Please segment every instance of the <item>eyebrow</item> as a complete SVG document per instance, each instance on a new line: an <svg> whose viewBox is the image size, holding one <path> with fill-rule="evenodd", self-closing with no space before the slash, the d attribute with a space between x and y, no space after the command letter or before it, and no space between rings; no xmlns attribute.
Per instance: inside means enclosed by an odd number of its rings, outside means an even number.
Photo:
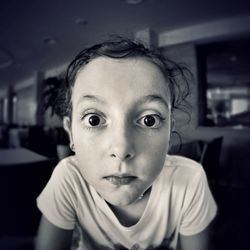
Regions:
<svg viewBox="0 0 250 250"><path fill-rule="evenodd" d="M157 94L149 94L151 95L142 96L142 98L136 103L140 105L145 103L152 102L157 102L162 104L168 108L169 109L171 109L171 104L166 101L161 95ZM90 101L98 103L104 104L107 102L99 96L95 95L88 95L90 94L81 96L77 103L77 105L83 101Z"/></svg>
<svg viewBox="0 0 250 250"><path fill-rule="evenodd" d="M77 103L77 105L83 101L90 101L103 104L105 103L105 100L100 97L101 96L91 95L84 95L80 97Z"/></svg>
<svg viewBox="0 0 250 250"><path fill-rule="evenodd" d="M141 104L149 102L157 102L162 104L168 108L169 109L171 109L171 105L169 101L168 103L161 95L156 94L152 94L150 95L144 96L139 100L139 104Z"/></svg>

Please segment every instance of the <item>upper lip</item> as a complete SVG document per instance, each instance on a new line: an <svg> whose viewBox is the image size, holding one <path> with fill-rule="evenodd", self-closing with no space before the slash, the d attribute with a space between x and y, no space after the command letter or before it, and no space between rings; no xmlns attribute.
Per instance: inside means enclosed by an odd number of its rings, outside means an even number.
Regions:
<svg viewBox="0 0 250 250"><path fill-rule="evenodd" d="M104 176L104 178L111 177L116 177L120 178L129 177L137 177L131 174L125 173L115 173L113 174L109 174L111 175Z"/></svg>

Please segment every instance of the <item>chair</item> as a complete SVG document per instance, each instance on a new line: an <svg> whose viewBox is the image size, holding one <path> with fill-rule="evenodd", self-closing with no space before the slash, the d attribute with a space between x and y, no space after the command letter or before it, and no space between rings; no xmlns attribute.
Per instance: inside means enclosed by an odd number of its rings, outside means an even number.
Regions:
<svg viewBox="0 0 250 250"><path fill-rule="evenodd" d="M186 142L182 144L176 145L171 146L170 151L169 149L169 154L179 155L184 156L188 158L192 159L199 162L201 154L203 148L203 144L202 141L197 140L193 140L193 141Z"/></svg>
<svg viewBox="0 0 250 250"><path fill-rule="evenodd" d="M223 141L223 137L219 137L205 143L203 147L200 159L200 163L202 164L207 175L208 181L213 184L218 184L219 178L219 177L220 155Z"/></svg>

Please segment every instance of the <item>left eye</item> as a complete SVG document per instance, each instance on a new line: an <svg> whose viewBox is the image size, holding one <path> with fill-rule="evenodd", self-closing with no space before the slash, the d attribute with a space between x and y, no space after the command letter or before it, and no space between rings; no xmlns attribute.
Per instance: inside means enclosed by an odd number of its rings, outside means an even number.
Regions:
<svg viewBox="0 0 250 250"><path fill-rule="evenodd" d="M144 116L137 121L137 123L141 125L141 126L145 126L149 128L156 128L160 127L161 123L163 119L158 115L147 115L145 116Z"/></svg>

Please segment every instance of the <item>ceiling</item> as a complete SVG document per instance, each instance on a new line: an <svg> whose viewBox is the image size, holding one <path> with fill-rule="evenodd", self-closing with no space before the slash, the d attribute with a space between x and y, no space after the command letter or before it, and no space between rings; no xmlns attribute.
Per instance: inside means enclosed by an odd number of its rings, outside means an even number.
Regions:
<svg viewBox="0 0 250 250"><path fill-rule="evenodd" d="M0 89L30 77L37 71L45 71L70 61L75 54L85 46L93 43L105 38L110 34L116 34L131 35L136 31L144 29L148 27L157 32L162 32L178 28L200 23L228 17L233 17L250 13L250 1L246 0L211 0L207 1L195 0L145 0L138 4L129 4L124 0L7 0L0 0Z"/></svg>

